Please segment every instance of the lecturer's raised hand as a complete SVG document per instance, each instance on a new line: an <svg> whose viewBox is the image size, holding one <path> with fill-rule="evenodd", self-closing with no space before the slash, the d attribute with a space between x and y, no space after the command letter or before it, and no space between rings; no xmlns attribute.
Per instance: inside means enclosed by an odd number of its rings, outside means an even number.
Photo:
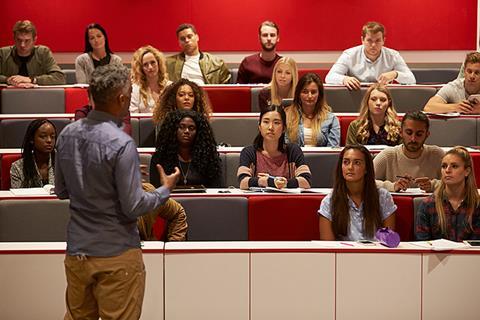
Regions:
<svg viewBox="0 0 480 320"><path fill-rule="evenodd" d="M169 175L166 175L161 165L157 164L156 168L157 168L162 185L170 190L172 190L175 186L180 176L180 171L178 167L175 167L175 169L173 173Z"/></svg>

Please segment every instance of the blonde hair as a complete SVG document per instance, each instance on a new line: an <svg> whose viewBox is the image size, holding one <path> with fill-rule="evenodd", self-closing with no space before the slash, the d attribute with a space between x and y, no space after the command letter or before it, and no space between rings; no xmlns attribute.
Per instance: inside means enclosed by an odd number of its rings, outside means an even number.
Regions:
<svg viewBox="0 0 480 320"><path fill-rule="evenodd" d="M307 73L300 78L296 86L295 91L293 105L286 108L287 122L287 135L290 141L294 143L298 143L298 129L303 110L300 95L304 87L312 83L316 84L318 88L318 98L314 110L314 116L312 120L312 141L305 141L305 144L309 144L316 145L318 133L321 131L321 124L325 121L328 116L328 113L332 111L331 107L327 104L324 93L322 81L318 75L314 73Z"/></svg>
<svg viewBox="0 0 480 320"><path fill-rule="evenodd" d="M387 140L395 142L399 139L400 133L400 123L397 118L397 113L394 107L390 91L385 86L378 84L374 84L369 87L362 100L358 118L360 121L359 129L357 133L356 139L359 143L364 144L368 141L370 134L370 129L372 125L372 121L370 115L369 102L371 94L374 90L384 93L387 97L388 101L388 106L385 112L385 124L384 128L387 133Z"/></svg>
<svg viewBox="0 0 480 320"><path fill-rule="evenodd" d="M158 76L157 83L160 89L160 95L166 87L168 80L168 75L166 67L166 60L163 54L157 49L149 45L137 49L133 55L131 66L132 66L132 82L138 85L140 89L140 96L142 101L144 105L148 105L148 87L147 80L146 76L143 71L143 58L145 54L150 53L154 56L157 62L158 66Z"/></svg>
<svg viewBox="0 0 480 320"><path fill-rule="evenodd" d="M288 65L292 74L292 80L290 85L290 89L288 93L288 98L293 98L294 94L294 91L298 81L298 71L296 63L293 58L285 57L281 57L276 63L274 67L272 75L272 79L269 85L271 90L271 105L281 105L281 99L278 94L277 76L276 74L278 67L279 69L280 64L284 64Z"/></svg>
<svg viewBox="0 0 480 320"><path fill-rule="evenodd" d="M467 149L458 145L445 153L444 158L448 155L454 155L461 159L465 168L470 168L470 171L468 175L465 179L465 197L464 202L467 208L467 214L468 227L472 229L472 218L474 210L480 205L480 196L477 189L472 159ZM438 217L438 224L443 234L447 233L447 225L444 207L443 206L443 199L445 195L445 184L442 177L441 182L434 192L435 198L435 207Z"/></svg>

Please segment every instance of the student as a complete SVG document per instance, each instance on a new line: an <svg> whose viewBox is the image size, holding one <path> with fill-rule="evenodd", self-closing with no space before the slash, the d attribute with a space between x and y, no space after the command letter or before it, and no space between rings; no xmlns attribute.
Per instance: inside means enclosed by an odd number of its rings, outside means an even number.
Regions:
<svg viewBox="0 0 480 320"><path fill-rule="evenodd" d="M362 82L377 82L381 84L386 84L395 80L402 84L415 84L416 80L413 74L398 51L385 47L384 44L386 39L384 26L377 22L368 22L362 27L361 45L345 50L329 71L325 79L327 84L345 85L350 90L359 90Z"/></svg>
<svg viewBox="0 0 480 320"><path fill-rule="evenodd" d="M265 110L267 106L274 104L275 105L282 105L282 99L293 99L295 90L298 80L298 74L296 62L291 58L287 57L283 57L278 60L273 69L272 79L269 85L261 90L258 97L259 109L261 111Z"/></svg>
<svg viewBox="0 0 480 320"><path fill-rule="evenodd" d="M370 86L363 98L358 118L350 123L347 133L346 144L382 145L394 146L401 143L400 127L400 123L397 119L397 114L394 108L390 92L384 85L377 84Z"/></svg>
<svg viewBox="0 0 480 320"><path fill-rule="evenodd" d="M430 240L444 238L454 241L473 240L480 240L480 197L478 192L472 163L472 159L468 151L462 147L455 147L447 152L442 160L441 169L441 180L439 185L432 195L427 198L420 204L416 218L416 225L415 236L416 240Z"/></svg>
<svg viewBox="0 0 480 320"><path fill-rule="evenodd" d="M107 34L105 29L99 23L91 23L86 27L84 36L85 40L84 48L84 53L78 56L75 61L75 65L76 79L77 83L83 83L88 84L94 69L100 66L111 64L122 64L121 58L113 53L110 48Z"/></svg>
<svg viewBox="0 0 480 320"><path fill-rule="evenodd" d="M230 83L231 75L226 65L223 60L209 53L200 51L198 43L199 39L196 29L192 24L180 24L176 31L178 42L182 50L180 53L167 57L166 63L169 76L172 81L176 81L182 78L188 79L200 85L209 84L223 84Z"/></svg>
<svg viewBox="0 0 480 320"><path fill-rule="evenodd" d="M54 185L55 149L55 145L57 133L55 126L49 119L37 119L30 122L23 140L22 149L22 158L13 163L10 170L11 188L23 188L42 187L47 184Z"/></svg>
<svg viewBox="0 0 480 320"><path fill-rule="evenodd" d="M156 126L157 135L162 121L170 111L181 109L191 109L204 115L208 120L211 115L212 109L204 90L194 82L186 79L180 79L167 87L162 94L159 101L153 111L153 121Z"/></svg>
<svg viewBox="0 0 480 320"><path fill-rule="evenodd" d="M401 133L403 144L384 149L374 158L375 176L377 180L377 185L386 189L391 192L396 191L405 190L412 187L418 187L427 192L431 192L437 184L440 177L440 165L444 152L441 148L435 145L428 145L424 143L430 134L428 117L421 111L407 112L403 118L401 124Z"/></svg>
<svg viewBox="0 0 480 320"><path fill-rule="evenodd" d="M333 114L332 110L325 100L325 95L322 82L319 76L314 73L308 73L301 77L296 87L293 104L286 108L287 122L286 141L296 143L300 146L339 146L340 142L340 127L338 118Z"/></svg>
<svg viewBox="0 0 480 320"><path fill-rule="evenodd" d="M353 241L362 239L373 240L377 229L384 227L395 228L395 212L397 208L389 192L376 186L372 158L369 151L363 145L347 145L340 154L335 173L335 180L332 192L322 200L319 211L320 240L349 240Z"/></svg>
<svg viewBox="0 0 480 320"><path fill-rule="evenodd" d="M158 102L160 96L166 87L172 83L172 82L168 80L168 75L166 71L165 59L162 53L152 46L145 46L140 48L134 53L131 65L132 65L132 94L130 106L130 112L135 113L141 113L152 112L155 106Z"/></svg>
<svg viewBox="0 0 480 320"><path fill-rule="evenodd" d="M280 41L278 25L271 21L263 21L259 27L258 31L259 39L262 49L262 51L246 57L242 61L238 70L238 75L237 82L242 84L269 83L272 78L272 71L277 61L281 58L276 51L276 44Z"/></svg>
<svg viewBox="0 0 480 320"><path fill-rule="evenodd" d="M180 178L177 185L202 185L212 188L217 188L222 187L222 176L221 161L216 146L214 135L207 119L201 114L189 109L179 109L168 113L163 122L159 130L156 146L156 150L151 160L150 171L150 182L156 187L161 185L160 177L156 169L157 164L161 164L167 174L174 171L177 166L180 170Z"/></svg>
<svg viewBox="0 0 480 320"><path fill-rule="evenodd" d="M254 141L253 145L243 148L240 155L240 161L237 175L241 190L251 187L268 187L266 186L281 188L310 188L311 180L311 172L305 162L303 153L299 146L295 144L285 143L284 137L286 128L286 116L282 107L273 105L268 107L260 114L259 125L259 132Z"/></svg>
<svg viewBox="0 0 480 320"><path fill-rule="evenodd" d="M65 76L53 57L51 50L47 46L35 45L37 38L37 32L36 28L32 22L28 20L21 20L16 22L13 28L14 46L7 46L0 48L0 83L23 88L30 88L36 85L60 85L65 84Z"/></svg>

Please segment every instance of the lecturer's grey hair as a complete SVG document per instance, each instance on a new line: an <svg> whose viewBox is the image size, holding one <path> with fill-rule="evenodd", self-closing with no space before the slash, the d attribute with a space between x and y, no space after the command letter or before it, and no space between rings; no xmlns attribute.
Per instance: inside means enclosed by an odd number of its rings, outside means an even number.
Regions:
<svg viewBox="0 0 480 320"><path fill-rule="evenodd" d="M93 71L89 85L89 92L94 102L95 106L102 106L108 104L113 99L114 99L119 91L127 89L130 82L130 73L127 67L117 64L112 64L110 65L100 66Z"/></svg>

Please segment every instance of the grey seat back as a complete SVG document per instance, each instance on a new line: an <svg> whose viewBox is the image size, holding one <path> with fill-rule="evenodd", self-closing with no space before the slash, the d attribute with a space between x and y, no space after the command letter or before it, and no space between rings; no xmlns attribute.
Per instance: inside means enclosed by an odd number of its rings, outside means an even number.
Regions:
<svg viewBox="0 0 480 320"><path fill-rule="evenodd" d="M335 170L339 155L339 153L305 153L305 162L309 167L312 174L312 181L311 188L332 188L333 186Z"/></svg>
<svg viewBox="0 0 480 320"><path fill-rule="evenodd" d="M248 200L244 197L219 197L211 198L189 197L175 197L174 199L180 203L184 208L187 216L188 228L187 239L190 241L244 241L248 240Z"/></svg>
<svg viewBox="0 0 480 320"><path fill-rule="evenodd" d="M456 79L459 73L459 69L457 68L412 68L411 70L415 76L417 84L428 84L443 83L447 83Z"/></svg>
<svg viewBox="0 0 480 320"><path fill-rule="evenodd" d="M231 152L233 153L227 153L225 154L226 162L226 170L225 175L226 183L226 187L233 186L238 188L239 186L237 175L239 164L240 153L235 153Z"/></svg>
<svg viewBox="0 0 480 320"><path fill-rule="evenodd" d="M441 146L468 146L477 145L477 121L473 118L461 118L439 119L430 119L430 135L426 142L429 144L433 144Z"/></svg>
<svg viewBox="0 0 480 320"><path fill-rule="evenodd" d="M361 104L362 99L366 91L366 88L362 88L358 90L349 91L346 87L325 87L324 90L327 103L332 108L333 112L358 112Z"/></svg>
<svg viewBox="0 0 480 320"><path fill-rule="evenodd" d="M144 179L144 181L149 182L150 180L150 164L152 155L148 153L141 153L139 154L140 164L145 166L145 169L146 175L142 175L142 179Z"/></svg>
<svg viewBox="0 0 480 320"><path fill-rule="evenodd" d="M41 200L4 200L0 201L0 241L7 242L38 242L61 241L66 241L66 233L67 225L70 216L69 211L69 201L56 199L48 200L43 199Z"/></svg>
<svg viewBox="0 0 480 320"><path fill-rule="evenodd" d="M393 103L397 112L401 113L405 113L409 111L418 111L422 110L430 98L436 94L436 88L428 87L389 87L392 97Z"/></svg>
<svg viewBox="0 0 480 320"><path fill-rule="evenodd" d="M76 74L75 69L62 69L63 73L65 74L66 82L67 85L76 84L77 82L76 78Z"/></svg>
<svg viewBox="0 0 480 320"><path fill-rule="evenodd" d="M0 148L20 148L22 144L27 128L29 124L33 119L4 119L0 121ZM67 118L56 118L51 120L54 124L57 130L57 135L61 132L65 126L69 124L71 120Z"/></svg>
<svg viewBox="0 0 480 320"><path fill-rule="evenodd" d="M231 68L229 69L231 76L231 83L233 84L237 83L238 73L238 68Z"/></svg>
<svg viewBox="0 0 480 320"><path fill-rule="evenodd" d="M152 118L139 118L138 131L138 146L141 147L154 147L155 145L155 129Z"/></svg>
<svg viewBox="0 0 480 320"><path fill-rule="evenodd" d="M139 136L139 118L133 117L130 118L131 130L132 131L131 135L137 146L139 146L140 139Z"/></svg>
<svg viewBox="0 0 480 320"><path fill-rule="evenodd" d="M258 132L258 118L239 118L217 117L212 119L211 124L217 143L226 143L233 147L245 146L252 144L254 139Z"/></svg>
<svg viewBox="0 0 480 320"><path fill-rule="evenodd" d="M63 88L46 88L24 89L11 89L7 88L2 90L1 95L1 113L8 114L20 114L43 113L65 113L65 94Z"/></svg>
<svg viewBox="0 0 480 320"><path fill-rule="evenodd" d="M251 89L251 112L260 112L259 101L259 97L260 91L264 88L260 87L254 87L252 88Z"/></svg>

